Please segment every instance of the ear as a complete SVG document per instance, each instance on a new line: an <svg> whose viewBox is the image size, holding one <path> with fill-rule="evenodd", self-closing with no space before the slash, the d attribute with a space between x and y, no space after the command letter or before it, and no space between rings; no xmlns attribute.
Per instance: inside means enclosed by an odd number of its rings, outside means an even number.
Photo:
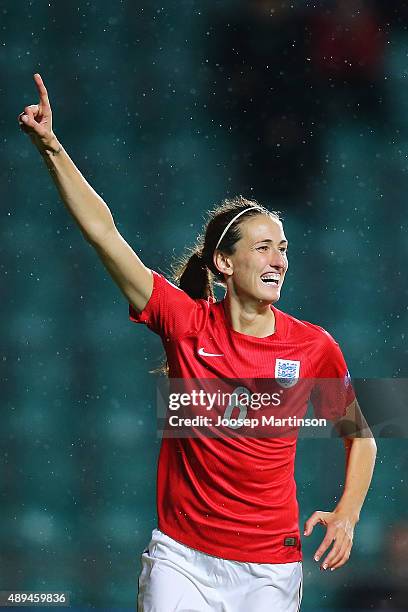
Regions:
<svg viewBox="0 0 408 612"><path fill-rule="evenodd" d="M223 251L216 250L213 256L213 260L214 264L218 271L230 277L233 273L233 265L231 260L229 256L222 252Z"/></svg>

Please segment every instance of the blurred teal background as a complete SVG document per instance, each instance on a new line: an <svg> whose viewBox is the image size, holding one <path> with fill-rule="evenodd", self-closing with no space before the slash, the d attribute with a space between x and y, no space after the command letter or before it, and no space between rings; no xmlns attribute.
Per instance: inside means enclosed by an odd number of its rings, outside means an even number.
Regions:
<svg viewBox="0 0 408 612"><path fill-rule="evenodd" d="M109 205L120 231L148 266L169 274L171 259L193 243L206 210L228 195L243 194L282 212L290 245L290 267L279 308L327 328L341 345L353 377L407 377L407 248L406 195L408 191L408 3L350 2L215 1L207 4L189 0L141 3L128 1L0 2L1 182L1 455L0 590L69 590L74 606L115 609L135 607L140 555L155 525L155 473L158 448L155 417L155 377L147 373L161 362L161 342L144 328L128 323L126 302L63 207L40 157L15 120L26 104L37 103L32 73L40 72L49 90L56 134L87 179ZM377 469L356 531L354 551L347 566L326 576L310 561L324 531L304 543L305 590L302 610L408 609L407 582L408 535L407 492L408 445L406 439L379 439ZM344 469L342 445L338 440L299 441L297 477L302 523L315 509L331 509L341 493Z"/></svg>

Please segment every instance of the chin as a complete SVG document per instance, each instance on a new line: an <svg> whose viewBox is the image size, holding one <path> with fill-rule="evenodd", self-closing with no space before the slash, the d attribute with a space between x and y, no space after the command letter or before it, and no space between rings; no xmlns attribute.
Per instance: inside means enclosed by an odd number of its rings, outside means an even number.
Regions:
<svg viewBox="0 0 408 612"><path fill-rule="evenodd" d="M272 304L276 302L280 299L280 288L274 288L266 291L260 292L259 296L259 300L267 303Z"/></svg>

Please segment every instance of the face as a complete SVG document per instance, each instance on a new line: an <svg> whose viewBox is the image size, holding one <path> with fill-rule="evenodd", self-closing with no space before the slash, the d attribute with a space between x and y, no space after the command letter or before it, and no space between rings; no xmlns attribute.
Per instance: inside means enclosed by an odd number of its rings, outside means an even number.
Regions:
<svg viewBox="0 0 408 612"><path fill-rule="evenodd" d="M280 221L265 215L258 215L240 223L241 238L235 245L235 252L231 255L216 254L216 265L226 276L227 285L230 285L239 297L253 299L267 303L274 303L279 299L281 289L288 266L287 253L287 241Z"/></svg>

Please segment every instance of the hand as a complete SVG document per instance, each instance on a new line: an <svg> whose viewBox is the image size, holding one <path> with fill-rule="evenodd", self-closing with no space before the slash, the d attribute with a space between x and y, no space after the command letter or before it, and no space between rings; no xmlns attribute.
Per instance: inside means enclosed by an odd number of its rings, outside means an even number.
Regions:
<svg viewBox="0 0 408 612"><path fill-rule="evenodd" d="M329 553L320 567L325 570L330 568L332 571L340 567L346 563L350 556L353 540L354 528L356 521L348 515L338 512L329 512L315 511L305 523L304 532L304 536L309 536L312 532L315 525L319 523L326 527L326 535L317 550L314 556L315 561L319 561L322 556L328 549L333 542L334 543Z"/></svg>
<svg viewBox="0 0 408 612"><path fill-rule="evenodd" d="M21 129L30 136L35 145L41 148L48 148L55 137L52 130L52 113L46 88L40 75L34 73L34 79L39 95L39 103L25 107L24 111L19 114L18 119Z"/></svg>

